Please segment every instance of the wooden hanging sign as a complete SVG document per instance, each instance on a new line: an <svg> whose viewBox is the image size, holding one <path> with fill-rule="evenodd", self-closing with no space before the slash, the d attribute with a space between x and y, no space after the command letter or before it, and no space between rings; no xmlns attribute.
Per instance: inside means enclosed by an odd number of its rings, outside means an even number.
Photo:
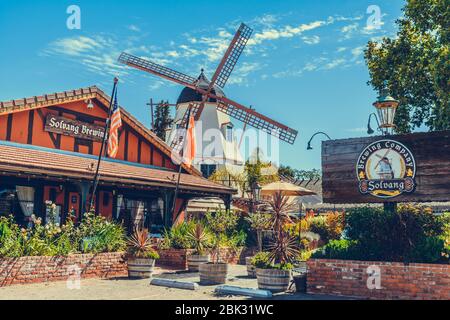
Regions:
<svg viewBox="0 0 450 320"><path fill-rule="evenodd" d="M64 135L73 137L101 142L104 136L105 132L104 127L58 116L52 114L48 114L46 118L45 131L52 132Z"/></svg>

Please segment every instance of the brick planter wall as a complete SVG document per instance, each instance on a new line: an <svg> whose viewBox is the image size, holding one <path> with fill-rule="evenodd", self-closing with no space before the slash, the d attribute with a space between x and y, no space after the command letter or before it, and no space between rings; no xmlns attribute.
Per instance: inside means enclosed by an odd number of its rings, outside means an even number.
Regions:
<svg viewBox="0 0 450 320"><path fill-rule="evenodd" d="M191 249L167 249L165 250L157 250L161 258L155 263L160 266L165 266L182 269L183 270L187 268L187 257L195 251ZM228 263L232 264L245 263L245 257L254 254L256 251L252 248L246 248L235 250L231 248L221 248L220 251L220 256L222 260Z"/></svg>
<svg viewBox="0 0 450 320"><path fill-rule="evenodd" d="M127 276L127 265L123 258L123 253L102 253L98 254L76 254L65 257L34 257L4 258L0 259L0 287L17 284L25 284L41 282L58 281L65 281L71 276L75 276L74 266L79 267L81 272L81 278L93 278L97 277L102 278L121 276Z"/></svg>
<svg viewBox="0 0 450 320"><path fill-rule="evenodd" d="M307 284L307 292L314 294L328 294L348 296L371 299L450 299L450 265L445 264L432 264L412 263L407 265L402 263L392 262L382 262L343 260L321 259L312 259L307 262L308 269ZM368 267L378 267L380 271L380 289L369 289L367 285L368 275Z"/></svg>

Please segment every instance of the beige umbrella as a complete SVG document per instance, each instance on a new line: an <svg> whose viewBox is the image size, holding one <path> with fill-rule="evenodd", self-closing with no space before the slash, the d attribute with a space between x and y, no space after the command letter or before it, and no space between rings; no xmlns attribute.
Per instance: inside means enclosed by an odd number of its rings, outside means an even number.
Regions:
<svg viewBox="0 0 450 320"><path fill-rule="evenodd" d="M308 189L304 188L288 182L278 181L262 186L261 193L262 196L270 196L276 193L281 191L285 196L297 196L316 195L317 193Z"/></svg>

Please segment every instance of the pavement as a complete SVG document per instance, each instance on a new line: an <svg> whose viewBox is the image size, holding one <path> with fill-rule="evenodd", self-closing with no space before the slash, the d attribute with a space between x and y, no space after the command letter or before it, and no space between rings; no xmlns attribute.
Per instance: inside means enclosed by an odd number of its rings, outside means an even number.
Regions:
<svg viewBox="0 0 450 320"><path fill-rule="evenodd" d="M67 281L42 283L25 285L17 285L0 288L0 300L218 300L229 300L252 299L252 298L240 296L217 296L214 292L216 286L204 286L200 285L199 289L194 291L154 286L149 284L150 280L146 279L133 280L126 277L106 279L82 279L79 288L68 286ZM257 288L257 283L256 279L248 278L245 266L237 265L230 265L229 273L227 281L227 285L238 286L252 288ZM162 278L182 281L199 282L199 273L181 272L171 270L156 268L153 278ZM340 300L345 298L336 296L313 295L291 292L287 293L277 294L271 299L278 300Z"/></svg>

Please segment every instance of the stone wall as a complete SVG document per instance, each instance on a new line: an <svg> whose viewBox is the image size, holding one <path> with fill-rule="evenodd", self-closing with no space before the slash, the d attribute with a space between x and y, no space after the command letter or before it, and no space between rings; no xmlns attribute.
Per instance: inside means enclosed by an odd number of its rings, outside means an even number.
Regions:
<svg viewBox="0 0 450 320"><path fill-rule="evenodd" d="M395 262L381 262L325 259L312 259L307 262L308 269L307 282L307 292L313 294L330 294L372 299L450 299L450 264L429 264L415 263L407 264ZM379 274L379 283L377 279Z"/></svg>
<svg viewBox="0 0 450 320"><path fill-rule="evenodd" d="M120 276L127 276L127 265L123 257L123 253L102 253L98 254L76 254L65 257L47 257L39 256L35 257L3 258L0 259L0 287L9 285L56 281L64 281L71 277L75 277L78 272L81 278L106 278Z"/></svg>

